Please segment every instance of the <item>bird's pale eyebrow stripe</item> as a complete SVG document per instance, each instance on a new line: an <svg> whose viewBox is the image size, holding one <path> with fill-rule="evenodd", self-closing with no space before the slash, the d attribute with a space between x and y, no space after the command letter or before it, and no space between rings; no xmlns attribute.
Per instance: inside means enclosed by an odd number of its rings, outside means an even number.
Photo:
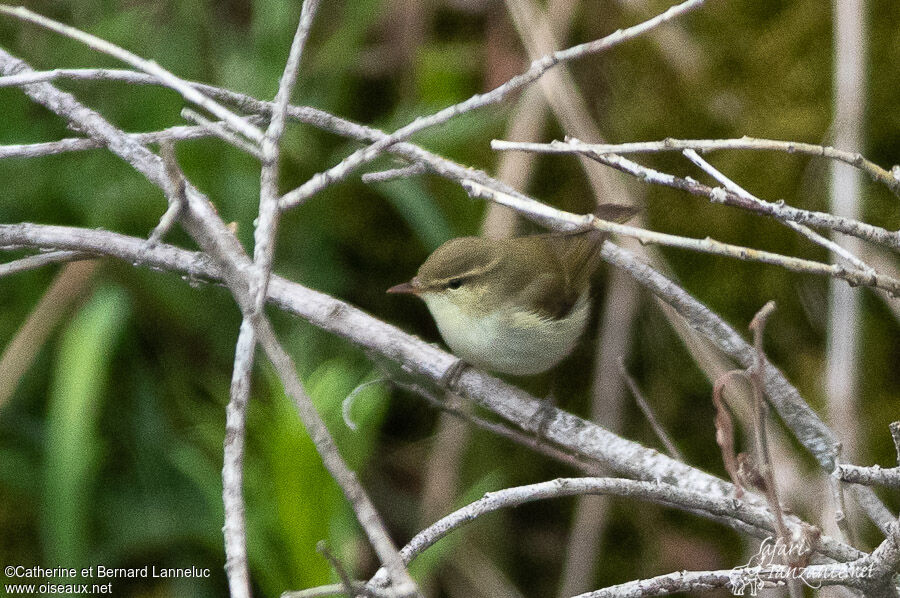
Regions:
<svg viewBox="0 0 900 598"><path fill-rule="evenodd" d="M431 286L438 287L446 286L451 280L460 279L464 280L479 276L495 268L499 264L501 257L496 257L485 265L483 266L475 267L462 273L436 280Z"/></svg>

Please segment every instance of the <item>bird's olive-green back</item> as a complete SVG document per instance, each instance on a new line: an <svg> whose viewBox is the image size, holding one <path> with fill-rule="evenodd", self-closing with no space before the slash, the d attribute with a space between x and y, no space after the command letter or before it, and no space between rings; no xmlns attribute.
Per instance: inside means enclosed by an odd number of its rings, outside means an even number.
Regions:
<svg viewBox="0 0 900 598"><path fill-rule="evenodd" d="M482 301L500 303L511 302L551 318L562 318L568 314L581 294L587 290L591 276L599 264L599 253L605 234L592 230L573 233L554 233L499 240L471 237L452 239L437 249L421 267L417 277L420 285L429 291L442 292L459 286L486 287L487 292L479 292Z"/></svg>

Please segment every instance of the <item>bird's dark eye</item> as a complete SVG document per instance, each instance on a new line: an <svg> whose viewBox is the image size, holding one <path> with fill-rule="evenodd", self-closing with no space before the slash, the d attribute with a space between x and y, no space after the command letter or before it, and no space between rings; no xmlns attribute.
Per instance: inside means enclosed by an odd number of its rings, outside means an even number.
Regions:
<svg viewBox="0 0 900 598"><path fill-rule="evenodd" d="M462 286L463 282L464 281L460 278L456 278L450 280L447 285L449 289L454 289L452 290L458 289Z"/></svg>

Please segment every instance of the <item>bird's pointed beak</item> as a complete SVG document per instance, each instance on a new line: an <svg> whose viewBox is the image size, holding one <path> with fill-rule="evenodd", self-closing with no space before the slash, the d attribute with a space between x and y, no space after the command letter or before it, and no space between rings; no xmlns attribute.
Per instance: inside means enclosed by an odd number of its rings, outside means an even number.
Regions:
<svg viewBox="0 0 900 598"><path fill-rule="evenodd" d="M392 294L418 294L420 290L420 287L415 277L411 281L396 285L388 289L386 292Z"/></svg>

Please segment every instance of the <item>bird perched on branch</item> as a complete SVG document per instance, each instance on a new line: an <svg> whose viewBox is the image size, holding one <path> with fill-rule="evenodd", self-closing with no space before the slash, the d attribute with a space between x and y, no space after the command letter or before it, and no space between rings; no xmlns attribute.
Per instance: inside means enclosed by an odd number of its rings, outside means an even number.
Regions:
<svg viewBox="0 0 900 598"><path fill-rule="evenodd" d="M538 374L553 368L572 351L588 323L590 278L600 264L600 249L608 234L593 228L583 230L501 239L462 237L445 242L429 256L411 281L389 288L387 292L413 294L424 300L445 342L462 361L493 372L520 375ZM598 207L596 214L601 219L624 222L638 211L630 206L606 204Z"/></svg>

